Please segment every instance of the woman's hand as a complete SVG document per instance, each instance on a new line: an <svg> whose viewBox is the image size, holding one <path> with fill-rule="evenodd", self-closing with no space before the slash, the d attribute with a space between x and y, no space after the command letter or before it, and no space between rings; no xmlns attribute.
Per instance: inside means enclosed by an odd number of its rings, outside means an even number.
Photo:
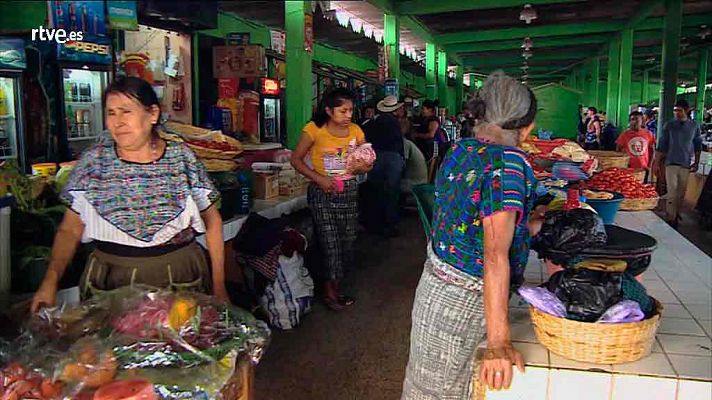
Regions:
<svg viewBox="0 0 712 400"><path fill-rule="evenodd" d="M539 205L534 209L530 215L528 222L528 227L531 237L536 236L540 230L542 226L545 219L545 214L547 210L547 205Z"/></svg>
<svg viewBox="0 0 712 400"><path fill-rule="evenodd" d="M524 373L524 360L521 354L517 350L512 347L511 343L507 343L502 346L494 347L489 347L486 349L479 373L479 382L492 390L509 389L512 381L513 373L512 365L516 364L519 370Z"/></svg>
<svg viewBox="0 0 712 400"><path fill-rule="evenodd" d="M47 275L44 278L40 287L33 297L31 305L31 313L35 314L40 311L41 308L54 306L56 302L56 298L58 282L52 271L48 271Z"/></svg>
<svg viewBox="0 0 712 400"><path fill-rule="evenodd" d="M315 183L326 193L329 193L335 191L335 187L334 183L333 178L321 175L315 179Z"/></svg>

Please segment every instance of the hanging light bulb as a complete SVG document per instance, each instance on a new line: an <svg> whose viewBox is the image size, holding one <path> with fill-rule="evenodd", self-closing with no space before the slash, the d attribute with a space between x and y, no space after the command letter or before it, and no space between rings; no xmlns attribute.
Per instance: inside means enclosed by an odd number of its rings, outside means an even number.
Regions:
<svg viewBox="0 0 712 400"><path fill-rule="evenodd" d="M529 37L525 37L527 38L524 38L521 48L528 50L532 48L533 46L533 42L531 38Z"/></svg>
<svg viewBox="0 0 712 400"><path fill-rule="evenodd" d="M527 71L530 68L528 64L525 63L522 67L520 67L523 71Z"/></svg>
<svg viewBox="0 0 712 400"><path fill-rule="evenodd" d="M699 32L697 36L701 38L702 40L706 40L708 38L706 37L712 36L712 27L710 27L706 25L702 25L701 27L701 31Z"/></svg>
<svg viewBox="0 0 712 400"><path fill-rule="evenodd" d="M519 19L526 22L528 24L530 24L532 20L536 19L538 18L537 13L531 5L532 4L526 4L523 9L520 13Z"/></svg>
<svg viewBox="0 0 712 400"><path fill-rule="evenodd" d="M522 52L522 56L527 60L533 56L533 52L530 50L525 50Z"/></svg>

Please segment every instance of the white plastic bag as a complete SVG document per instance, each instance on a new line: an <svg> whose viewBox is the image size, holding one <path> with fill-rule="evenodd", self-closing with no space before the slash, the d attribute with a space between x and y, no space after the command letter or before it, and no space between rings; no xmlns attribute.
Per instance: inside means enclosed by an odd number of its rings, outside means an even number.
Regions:
<svg viewBox="0 0 712 400"><path fill-rule="evenodd" d="M276 280L266 288L264 294L260 299L260 304L269 315L269 322L272 327L287 330L294 328L299 325L302 317L310 311L314 293L314 283L308 271L304 266L303 256L295 252L291 257L279 256L279 263Z"/></svg>

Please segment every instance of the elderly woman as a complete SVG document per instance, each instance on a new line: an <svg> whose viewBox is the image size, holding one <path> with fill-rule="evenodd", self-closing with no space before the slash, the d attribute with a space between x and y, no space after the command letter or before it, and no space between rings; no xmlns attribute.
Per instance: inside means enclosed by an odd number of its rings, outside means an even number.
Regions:
<svg viewBox="0 0 712 400"><path fill-rule="evenodd" d="M453 145L445 157L436 184L436 195L431 238L427 251L428 257L416 292L412 314L410 354L403 390L402 400L469 399L478 345L486 338L487 346L479 375L481 382L494 389L507 388L512 380L512 363L523 369L523 356L512 347L508 317L509 292L523 282L524 269L527 263L530 231L540 228L543 210L537 208L535 217L529 218L534 208L536 180L524 153L516 147L532 132L537 105L534 95L527 87L501 73L491 75L470 105L480 123L475 128L476 138L462 140Z"/></svg>
<svg viewBox="0 0 712 400"><path fill-rule="evenodd" d="M89 258L81 282L80 290L83 297L99 292L136 284L142 284L162 288L210 291L223 301L228 301L224 280L224 249L221 218L215 204L219 197L203 166L184 144L162 141L156 130L161 111L157 96L148 82L135 78L125 78L110 84L104 95L106 123L114 142L98 144L84 152L60 197L69 207L56 234L46 275L32 302L33 313L44 305L54 305L58 284L80 241L96 243L96 249ZM194 241L196 232L205 232L212 268L212 279L203 251Z"/></svg>

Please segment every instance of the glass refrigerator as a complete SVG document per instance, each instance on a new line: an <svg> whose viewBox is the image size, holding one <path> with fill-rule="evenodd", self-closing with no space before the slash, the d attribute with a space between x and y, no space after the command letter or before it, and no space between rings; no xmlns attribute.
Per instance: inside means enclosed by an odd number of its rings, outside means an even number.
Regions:
<svg viewBox="0 0 712 400"><path fill-rule="evenodd" d="M260 85L260 96L261 100L260 113L261 119L260 142L265 143L278 143L282 142L283 136L281 133L282 126L281 121L281 94L280 81L277 79L265 78L261 78Z"/></svg>
<svg viewBox="0 0 712 400"><path fill-rule="evenodd" d="M111 79L112 58L110 40L104 37L94 36L86 38L80 43L58 45L59 88L58 99L61 104L60 108L61 116L59 123L59 128L63 133L60 137L60 150L66 160L76 159L82 151L94 144L101 136L105 128L102 98L104 91Z"/></svg>
<svg viewBox="0 0 712 400"><path fill-rule="evenodd" d="M25 45L24 40L12 38L0 38L0 162L10 160L16 162L21 169L27 171L28 167L25 163L24 150L24 141L22 98L22 72L26 68Z"/></svg>

